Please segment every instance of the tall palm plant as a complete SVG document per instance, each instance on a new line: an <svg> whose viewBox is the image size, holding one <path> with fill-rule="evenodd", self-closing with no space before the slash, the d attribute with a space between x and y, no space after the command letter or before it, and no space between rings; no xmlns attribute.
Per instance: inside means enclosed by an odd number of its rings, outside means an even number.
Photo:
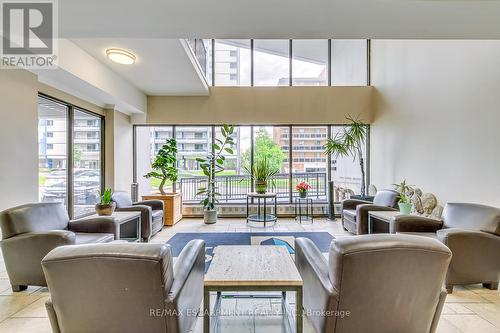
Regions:
<svg viewBox="0 0 500 333"><path fill-rule="evenodd" d="M358 158L361 172L361 185L360 192L362 196L366 195L365 165L363 154L363 148L368 132L368 125L363 122L358 118L354 118L347 114L346 118L350 123L345 126L342 132L338 133L332 138L328 139L324 146L325 152L335 158L347 156L351 156L355 159Z"/></svg>

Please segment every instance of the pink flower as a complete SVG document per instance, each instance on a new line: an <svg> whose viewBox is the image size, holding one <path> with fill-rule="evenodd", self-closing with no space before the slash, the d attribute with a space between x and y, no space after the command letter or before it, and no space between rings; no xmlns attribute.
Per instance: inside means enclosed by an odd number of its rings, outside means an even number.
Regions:
<svg viewBox="0 0 500 333"><path fill-rule="evenodd" d="M301 182L296 185L296 190L299 192L305 192L310 189L312 188L308 183L304 182Z"/></svg>

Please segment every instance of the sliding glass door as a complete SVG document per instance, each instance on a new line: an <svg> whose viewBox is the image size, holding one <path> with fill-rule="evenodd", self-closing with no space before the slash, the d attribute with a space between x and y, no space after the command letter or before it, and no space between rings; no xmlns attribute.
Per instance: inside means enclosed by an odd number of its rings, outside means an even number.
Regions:
<svg viewBox="0 0 500 333"><path fill-rule="evenodd" d="M94 213L94 205L98 202L99 194L103 186L103 162L102 158L103 118L93 113L77 108L72 105L46 97L40 95L38 102L39 123L38 128L39 156L39 201L44 202L60 202L65 205L70 216L76 218Z"/></svg>

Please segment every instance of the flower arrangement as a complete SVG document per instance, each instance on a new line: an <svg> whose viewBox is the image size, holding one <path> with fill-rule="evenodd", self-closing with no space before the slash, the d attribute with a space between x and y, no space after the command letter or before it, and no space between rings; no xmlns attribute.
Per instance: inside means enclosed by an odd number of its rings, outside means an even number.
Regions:
<svg viewBox="0 0 500 333"><path fill-rule="evenodd" d="M301 182L296 185L296 189L299 193L300 197L306 197L307 193L308 190L312 188L311 187L308 183L304 182Z"/></svg>

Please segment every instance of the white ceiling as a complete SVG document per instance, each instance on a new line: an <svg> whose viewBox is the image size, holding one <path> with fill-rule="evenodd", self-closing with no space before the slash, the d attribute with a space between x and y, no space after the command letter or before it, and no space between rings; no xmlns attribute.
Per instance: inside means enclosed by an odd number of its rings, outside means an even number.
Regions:
<svg viewBox="0 0 500 333"><path fill-rule="evenodd" d="M189 37L206 38L332 38L413 39L500 39L500 1L494 0L293 0L220 0L213 1L201 0L143 0L139 2L135 0L65 0L59 2L59 30L62 38L185 38Z"/></svg>
<svg viewBox="0 0 500 333"><path fill-rule="evenodd" d="M180 39L132 39L114 38L112 39L73 39L72 41L82 49L111 69L147 95L208 95L207 85L186 51ZM113 47L125 49L135 54L137 59L134 65L123 65L112 62L106 57L105 50Z"/></svg>

